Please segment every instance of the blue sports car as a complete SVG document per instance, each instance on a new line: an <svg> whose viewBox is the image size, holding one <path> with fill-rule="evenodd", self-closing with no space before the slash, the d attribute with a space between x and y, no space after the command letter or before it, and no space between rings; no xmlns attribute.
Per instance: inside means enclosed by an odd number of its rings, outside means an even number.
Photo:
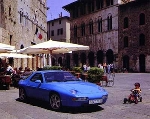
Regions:
<svg viewBox="0 0 150 119"><path fill-rule="evenodd" d="M46 71L37 71L33 72L30 76L26 77L26 78L19 81L19 99L22 101L24 101L28 99L29 98L34 98L46 101L48 102L50 106L53 110L58 110L62 108L60 107L67 106L72 107L76 107L86 105L97 105L104 104L106 101L108 97L108 94L106 90L101 87L95 84L89 82L85 82L81 80L80 80L70 73L66 71L58 70L48 70Z"/></svg>

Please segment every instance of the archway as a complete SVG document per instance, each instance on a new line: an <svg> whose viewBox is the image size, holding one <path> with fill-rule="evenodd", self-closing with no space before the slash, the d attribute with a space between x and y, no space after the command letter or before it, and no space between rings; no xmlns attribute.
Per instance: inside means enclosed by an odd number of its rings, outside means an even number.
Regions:
<svg viewBox="0 0 150 119"><path fill-rule="evenodd" d="M55 66L56 64L56 62L55 58L52 58L52 66Z"/></svg>
<svg viewBox="0 0 150 119"><path fill-rule="evenodd" d="M102 50L99 50L97 53L97 60L98 64L101 63L99 64L103 64L103 60L104 54Z"/></svg>
<svg viewBox="0 0 150 119"><path fill-rule="evenodd" d="M78 54L74 53L76 54L73 54L73 59L75 67L76 66L78 66Z"/></svg>
<svg viewBox="0 0 150 119"><path fill-rule="evenodd" d="M89 62L89 64L91 67L94 66L94 53L93 52L89 52L88 56Z"/></svg>
<svg viewBox="0 0 150 119"><path fill-rule="evenodd" d="M142 53L139 57L139 68L140 72L145 72L145 55L143 54Z"/></svg>
<svg viewBox="0 0 150 119"><path fill-rule="evenodd" d="M58 63L61 67L62 65L62 57L59 57L58 59Z"/></svg>
<svg viewBox="0 0 150 119"><path fill-rule="evenodd" d="M114 55L112 50L110 49L108 49L106 53L107 64L108 63L109 64L113 63L114 59Z"/></svg>
<svg viewBox="0 0 150 119"><path fill-rule="evenodd" d="M67 54L66 59L66 68L69 69L70 69L70 56L71 55Z"/></svg>
<svg viewBox="0 0 150 119"><path fill-rule="evenodd" d="M123 55L123 68L127 69L129 72L129 56L125 55L124 57Z"/></svg>
<svg viewBox="0 0 150 119"><path fill-rule="evenodd" d="M86 54L85 53L81 53L81 55L80 55L82 66L85 62L86 64Z"/></svg>

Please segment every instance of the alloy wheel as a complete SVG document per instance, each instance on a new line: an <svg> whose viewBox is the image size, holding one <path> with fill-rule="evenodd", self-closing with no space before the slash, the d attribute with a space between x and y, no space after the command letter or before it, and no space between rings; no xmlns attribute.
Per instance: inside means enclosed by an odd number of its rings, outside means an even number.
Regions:
<svg viewBox="0 0 150 119"><path fill-rule="evenodd" d="M58 94L52 94L50 97L50 102L49 102L52 109L55 110L59 110L61 107L61 100Z"/></svg>

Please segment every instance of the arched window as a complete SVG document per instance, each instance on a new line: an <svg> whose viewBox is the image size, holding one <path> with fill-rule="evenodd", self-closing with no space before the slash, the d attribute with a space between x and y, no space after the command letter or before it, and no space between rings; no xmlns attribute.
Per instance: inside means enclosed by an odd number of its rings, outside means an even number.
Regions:
<svg viewBox="0 0 150 119"><path fill-rule="evenodd" d="M129 17L125 17L124 20L124 29L127 28L128 28L128 23L129 25L128 18Z"/></svg>
<svg viewBox="0 0 150 119"><path fill-rule="evenodd" d="M20 23L23 23L23 9L21 7L20 14Z"/></svg>
<svg viewBox="0 0 150 119"><path fill-rule="evenodd" d="M77 25L75 23L74 28L74 37L77 37Z"/></svg>
<svg viewBox="0 0 150 119"><path fill-rule="evenodd" d="M144 34L140 34L139 39L139 44L140 46L144 46L145 44L145 35Z"/></svg>
<svg viewBox="0 0 150 119"><path fill-rule="evenodd" d="M86 23L82 22L81 27L81 35L84 36L85 36L85 24Z"/></svg>
<svg viewBox="0 0 150 119"><path fill-rule="evenodd" d="M141 13L139 17L139 25L144 25L145 23L145 14L143 13Z"/></svg>
<svg viewBox="0 0 150 119"><path fill-rule="evenodd" d="M124 37L124 48L127 47L128 47L128 37L126 37L128 36Z"/></svg>
<svg viewBox="0 0 150 119"><path fill-rule="evenodd" d="M99 17L98 22L98 32L102 32L102 19L103 18Z"/></svg>
<svg viewBox="0 0 150 119"><path fill-rule="evenodd" d="M90 20L89 25L89 33L92 34L93 34L93 22L94 21Z"/></svg>
<svg viewBox="0 0 150 119"><path fill-rule="evenodd" d="M112 30L112 15L110 13L109 16L107 18L107 28L108 30Z"/></svg>

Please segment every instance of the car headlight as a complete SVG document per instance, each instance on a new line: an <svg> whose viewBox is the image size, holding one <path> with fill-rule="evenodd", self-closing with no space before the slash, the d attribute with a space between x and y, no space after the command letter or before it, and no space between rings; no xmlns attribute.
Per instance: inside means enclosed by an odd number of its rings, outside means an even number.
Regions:
<svg viewBox="0 0 150 119"><path fill-rule="evenodd" d="M98 89L105 92L107 91L103 88L99 86Z"/></svg>
<svg viewBox="0 0 150 119"><path fill-rule="evenodd" d="M76 93L77 95L77 90L70 90L71 93L75 95Z"/></svg>

